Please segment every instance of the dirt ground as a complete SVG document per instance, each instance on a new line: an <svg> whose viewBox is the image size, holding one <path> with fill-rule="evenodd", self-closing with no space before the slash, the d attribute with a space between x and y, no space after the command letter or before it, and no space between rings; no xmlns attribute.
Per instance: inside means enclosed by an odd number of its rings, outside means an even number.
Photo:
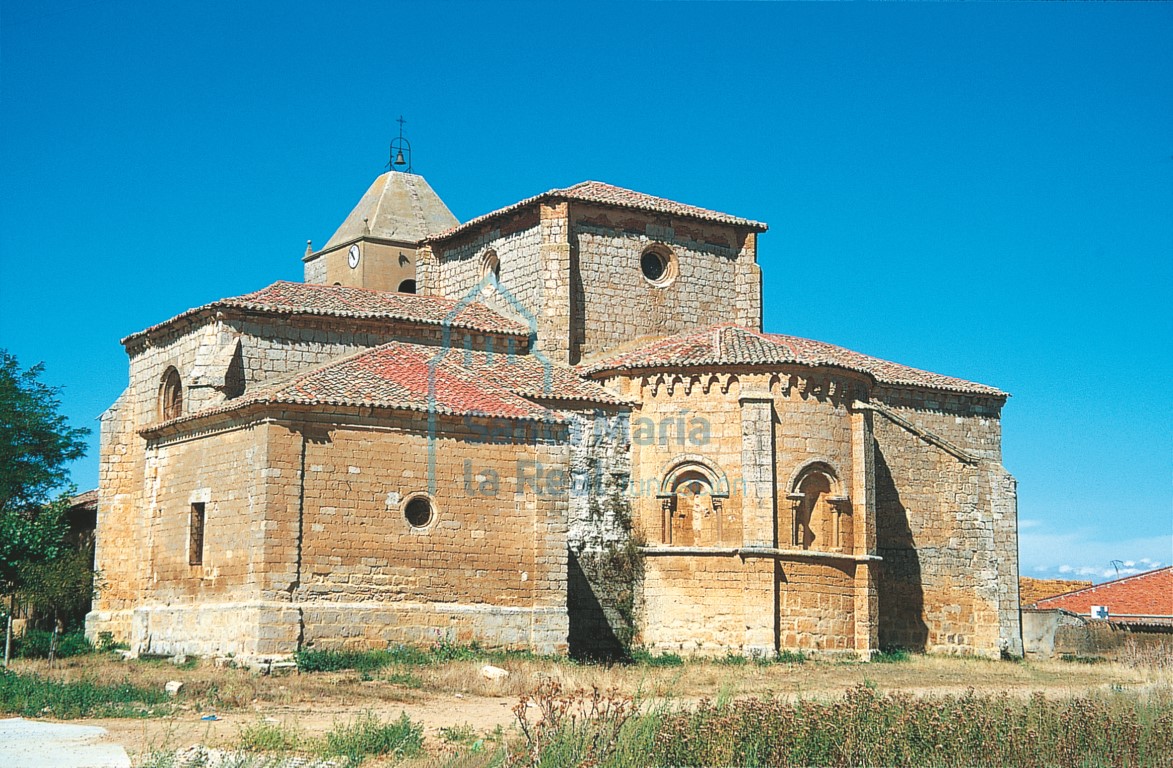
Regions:
<svg viewBox="0 0 1173 768"><path fill-rule="evenodd" d="M239 669L217 667L205 659L186 669L162 660L121 660L97 655L60 661L52 670L42 661L19 661L15 669L67 680L88 678L162 688L170 679L184 682L174 715L141 719L85 719L73 723L101 726L137 760L154 751L179 749L196 744L230 749L239 743L241 729L265 720L294 726L306 736L317 736L365 711L390 719L403 712L424 725L428 744L444 743L439 729L467 725L480 734L513 727L518 698L546 680L556 680L566 688L613 688L646 701L690 704L700 699L751 695L832 698L861 683L882 691L904 691L916 694L961 694L971 687L980 692L1027 696L1039 690L1051 698L1083 694L1091 691L1168 689L1173 683L1169 669L1135 668L1114 663L1087 664L1058 661L1015 662L953 657L917 657L897 663L814 661L798 664L732 666L711 662L690 662L683 667L605 666L528 659L499 663L511 673L501 682L482 677L483 662L457 661L425 666L391 666L366 675L351 671L264 676ZM207 721L200 719L212 713L219 719Z"/></svg>

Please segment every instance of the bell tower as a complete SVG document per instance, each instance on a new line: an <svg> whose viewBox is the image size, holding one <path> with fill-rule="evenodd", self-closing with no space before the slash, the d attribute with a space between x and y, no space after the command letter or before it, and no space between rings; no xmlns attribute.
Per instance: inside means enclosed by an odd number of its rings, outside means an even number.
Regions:
<svg viewBox="0 0 1173 768"><path fill-rule="evenodd" d="M423 177L412 172L410 144L403 135L403 119L400 117L400 136L391 143L388 171L377 177L357 204L321 250L315 252L308 242L304 262L305 282L415 293L416 251L421 240L456 226L459 222Z"/></svg>

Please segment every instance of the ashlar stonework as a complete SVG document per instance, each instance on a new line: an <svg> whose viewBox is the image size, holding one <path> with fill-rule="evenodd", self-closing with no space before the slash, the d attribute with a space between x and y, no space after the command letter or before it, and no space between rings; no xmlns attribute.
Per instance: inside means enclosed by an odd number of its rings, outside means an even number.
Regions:
<svg viewBox="0 0 1173 768"><path fill-rule="evenodd" d="M921 371L816 341L763 332L758 246L765 224L594 182L549 191L460 225L421 177L391 172L378 178L324 249L304 256L306 283L283 283L199 307L122 340L129 358L129 385L102 419L96 558L106 579L86 626L91 637L107 631L139 652L273 657L305 648L369 648L441 640L587 656L616 656L635 646L700 654L770 654L784 650L866 656L883 646L980 655L1020 654L1015 482L1001 464L1000 413L1008 395L992 387Z"/></svg>

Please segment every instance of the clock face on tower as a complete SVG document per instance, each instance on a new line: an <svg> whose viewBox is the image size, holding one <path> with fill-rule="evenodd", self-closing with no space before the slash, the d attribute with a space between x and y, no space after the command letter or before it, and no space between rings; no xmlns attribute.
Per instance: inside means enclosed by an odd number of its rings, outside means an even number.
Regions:
<svg viewBox="0 0 1173 768"><path fill-rule="evenodd" d="M357 244L352 244L349 249L348 254L348 263L350 268L353 269L357 268L360 258L360 250Z"/></svg>

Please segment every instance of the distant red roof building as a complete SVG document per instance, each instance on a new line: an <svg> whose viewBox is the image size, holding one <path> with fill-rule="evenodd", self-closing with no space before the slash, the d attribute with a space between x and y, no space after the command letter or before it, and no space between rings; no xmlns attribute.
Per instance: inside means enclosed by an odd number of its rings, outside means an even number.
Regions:
<svg viewBox="0 0 1173 768"><path fill-rule="evenodd" d="M1102 606L1108 609L1107 619L1131 623L1173 624L1173 566L1170 566L1066 593L1038 601L1036 607L1042 609L1062 609L1084 616L1092 616L1092 606Z"/></svg>

